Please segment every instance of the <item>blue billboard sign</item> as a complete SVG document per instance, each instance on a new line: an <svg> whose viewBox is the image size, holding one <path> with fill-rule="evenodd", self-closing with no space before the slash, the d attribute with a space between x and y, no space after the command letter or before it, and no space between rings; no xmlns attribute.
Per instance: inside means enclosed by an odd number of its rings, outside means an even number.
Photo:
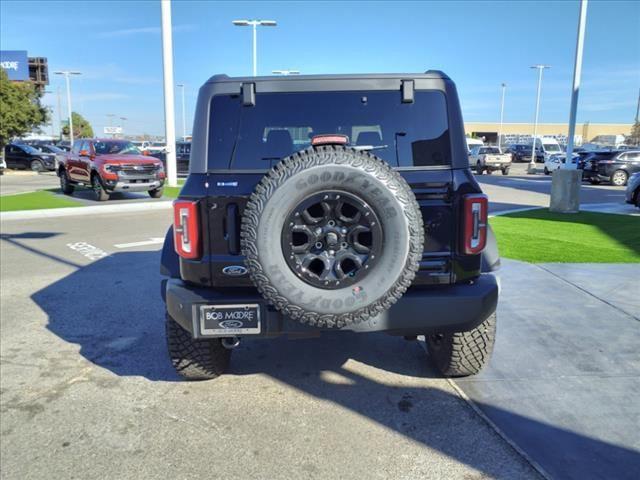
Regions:
<svg viewBox="0 0 640 480"><path fill-rule="evenodd" d="M25 81L29 80L29 73L27 51L0 51L0 67L7 73L9 80L21 81Z"/></svg>

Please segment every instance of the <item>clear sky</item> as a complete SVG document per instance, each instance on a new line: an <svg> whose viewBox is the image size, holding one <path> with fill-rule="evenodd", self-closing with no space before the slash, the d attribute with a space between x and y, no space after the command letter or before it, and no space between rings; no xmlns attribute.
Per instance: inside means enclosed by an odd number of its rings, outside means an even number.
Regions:
<svg viewBox="0 0 640 480"><path fill-rule="evenodd" d="M499 121L500 83L506 82L505 122L533 122L537 73L528 66L539 62L553 66L544 75L540 122L567 122L579 8L578 1L534 2L267 2L172 1L175 81L186 84L187 124L189 133L198 87L213 74L244 75L251 74L251 29L232 26L232 19L258 18L278 20L278 27L259 27L259 74L268 74L275 69L297 69L304 73L421 72L430 69L443 69L458 85L465 121ZM84 74L71 80L74 109L87 117L99 133L108 122L106 114L127 117L126 128L129 133L163 134L162 70L159 1L92 2L38 2L3 0L0 4L0 43L3 50L27 50L29 55L48 57L50 72L60 69L77 69ZM634 119L640 84L640 2L590 1L589 7L578 121L597 123L631 123ZM53 76L44 102L57 108L56 89L61 86L63 110L65 101L62 78ZM177 136L181 135L180 96L176 91Z"/></svg>

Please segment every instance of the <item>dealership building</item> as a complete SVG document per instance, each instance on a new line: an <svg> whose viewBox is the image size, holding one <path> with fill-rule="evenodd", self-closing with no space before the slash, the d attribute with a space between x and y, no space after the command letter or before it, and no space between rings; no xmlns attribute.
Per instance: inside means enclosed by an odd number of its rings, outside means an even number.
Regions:
<svg viewBox="0 0 640 480"><path fill-rule="evenodd" d="M593 142L611 145L621 143L625 136L631 135L632 123L624 124L596 123L586 122L576 124L574 141L578 144ZM503 137L502 143L526 143L531 140L534 128L533 123L503 123L501 132ZM497 122L492 123L482 122L465 122L465 130L468 135L475 138L484 138L486 143L497 143L497 137L501 125ZM568 132L568 123L538 123L537 128L537 136L555 137L560 143L566 143Z"/></svg>

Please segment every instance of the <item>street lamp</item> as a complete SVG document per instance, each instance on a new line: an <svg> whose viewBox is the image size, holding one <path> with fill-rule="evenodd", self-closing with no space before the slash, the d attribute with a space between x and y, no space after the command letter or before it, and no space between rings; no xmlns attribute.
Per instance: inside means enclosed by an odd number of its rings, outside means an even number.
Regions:
<svg viewBox="0 0 640 480"><path fill-rule="evenodd" d="M185 104L185 85L183 84L177 84L177 86L181 88L182 111L182 124L183 136L183 140L186 140L186 125Z"/></svg>
<svg viewBox="0 0 640 480"><path fill-rule="evenodd" d="M552 67L545 65L539 64L529 67L538 70L538 79L536 101L536 105L534 125L533 139L532 146L532 153L531 160L529 164L527 174L536 174L535 158L537 127L539 115L539 108L541 89L543 73L544 70Z"/></svg>
<svg viewBox="0 0 640 480"><path fill-rule="evenodd" d="M66 81L67 97L68 114L69 122L69 137L70 145L73 146L73 129L72 114L71 99L70 82L69 77L72 75L81 75L81 72L75 71L57 71L53 74L59 75L63 75Z"/></svg>
<svg viewBox="0 0 640 480"><path fill-rule="evenodd" d="M113 121L112 123L113 118L117 115L110 113L112 114L106 114L109 120L109 125L110 129L113 125ZM111 134L113 139L114 137L115 139L115 135L112 130Z"/></svg>
<svg viewBox="0 0 640 480"><path fill-rule="evenodd" d="M502 83L501 85L502 89L501 103L500 118L500 126L498 136L498 146L500 149L501 145L501 141L503 126L504 107L505 95L506 87L506 83Z"/></svg>
<svg viewBox="0 0 640 480"><path fill-rule="evenodd" d="M299 75L300 73L300 71L296 70L274 70L273 69L272 74L277 75L281 75L285 76L292 75Z"/></svg>
<svg viewBox="0 0 640 480"><path fill-rule="evenodd" d="M236 26L251 26L253 34L253 76L257 76L257 26L269 26L273 27L277 26L277 22L273 20L248 20L244 19L242 20L234 20L232 23Z"/></svg>
<svg viewBox="0 0 640 480"><path fill-rule="evenodd" d="M122 138L126 137L125 136L124 134L125 130L125 123L127 119L127 117L119 117L122 122Z"/></svg>

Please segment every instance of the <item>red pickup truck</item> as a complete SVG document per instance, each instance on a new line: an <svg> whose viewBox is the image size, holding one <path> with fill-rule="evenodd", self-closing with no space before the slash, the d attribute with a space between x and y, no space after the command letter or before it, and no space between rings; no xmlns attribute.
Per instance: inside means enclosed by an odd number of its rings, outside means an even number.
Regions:
<svg viewBox="0 0 640 480"><path fill-rule="evenodd" d="M74 141L73 147L65 159L59 163L57 171L63 193L71 195L77 186L85 186L91 188L95 194L97 200L102 201L108 200L112 192L148 192L152 198L160 198L163 193L163 187L165 180L165 172L162 162L155 158L143 155L132 142L126 140L112 139L79 139Z"/></svg>

